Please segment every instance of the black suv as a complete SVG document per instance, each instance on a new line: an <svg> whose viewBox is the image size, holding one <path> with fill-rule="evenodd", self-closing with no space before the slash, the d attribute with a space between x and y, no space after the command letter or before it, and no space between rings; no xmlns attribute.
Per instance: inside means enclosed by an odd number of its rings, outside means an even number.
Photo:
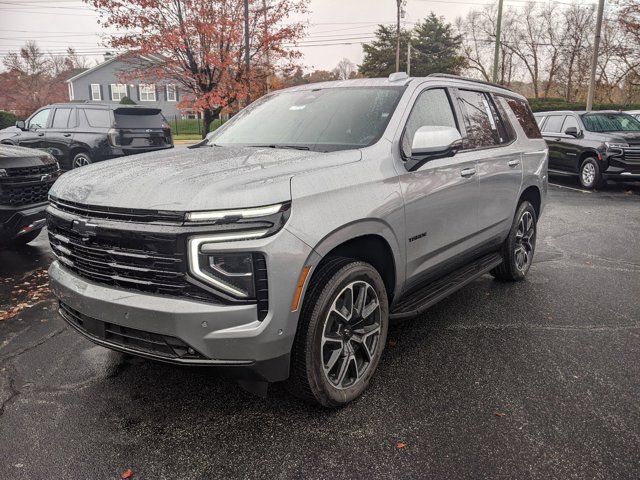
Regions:
<svg viewBox="0 0 640 480"><path fill-rule="evenodd" d="M640 180L640 121L632 116L624 113L611 111L587 112L556 111L536 113L535 115L549 149L549 174L560 174L577 175L582 186L589 189L597 188L603 185L607 179L618 180Z"/></svg>
<svg viewBox="0 0 640 480"><path fill-rule="evenodd" d="M95 162L127 155L174 147L170 129L163 116L160 109L137 106L113 106L104 104L64 103L46 106L38 110L25 121L16 122L16 126L0 130L0 143L40 149L51 153L59 162L63 169L77 168Z"/></svg>
<svg viewBox="0 0 640 480"><path fill-rule="evenodd" d="M48 204L47 198L49 190L59 175L59 166L57 162L50 154L32 149L4 145L0 145L0 246L14 245L23 245L35 239L45 225L45 210Z"/></svg>

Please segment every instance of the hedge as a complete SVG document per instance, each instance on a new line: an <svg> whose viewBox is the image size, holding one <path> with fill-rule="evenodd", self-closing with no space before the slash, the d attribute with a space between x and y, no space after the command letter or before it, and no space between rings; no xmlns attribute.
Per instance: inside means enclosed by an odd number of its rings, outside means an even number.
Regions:
<svg viewBox="0 0 640 480"><path fill-rule="evenodd" d="M6 128L15 125L17 118L13 113L4 111L0 111L0 129Z"/></svg>
<svg viewBox="0 0 640 480"><path fill-rule="evenodd" d="M567 110L580 111L586 109L586 102L568 102L561 98L541 98L537 99L531 98L528 101L533 111L538 112L558 110ZM627 104L629 105L606 103L594 103L593 110L640 110L640 104Z"/></svg>

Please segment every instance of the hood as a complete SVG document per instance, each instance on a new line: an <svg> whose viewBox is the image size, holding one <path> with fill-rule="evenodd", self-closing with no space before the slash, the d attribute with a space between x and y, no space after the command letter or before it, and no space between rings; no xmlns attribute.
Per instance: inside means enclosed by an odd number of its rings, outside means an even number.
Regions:
<svg viewBox="0 0 640 480"><path fill-rule="evenodd" d="M290 179L294 174L360 161L361 153L357 150L327 153L267 148L203 147L195 149L180 148L132 156L98 163L65 173L54 185L50 192L52 196L65 200L88 205L143 209L188 211L254 207L290 200Z"/></svg>
<svg viewBox="0 0 640 480"><path fill-rule="evenodd" d="M627 143L630 145L640 145L640 132L612 132L608 141L613 142Z"/></svg>

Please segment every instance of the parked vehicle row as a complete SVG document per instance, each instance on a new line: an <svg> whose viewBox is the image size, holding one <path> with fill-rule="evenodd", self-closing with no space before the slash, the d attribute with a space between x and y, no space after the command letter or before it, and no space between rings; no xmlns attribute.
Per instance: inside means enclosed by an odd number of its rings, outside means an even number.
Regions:
<svg viewBox="0 0 640 480"><path fill-rule="evenodd" d="M543 211L547 189L547 148L525 98L499 86L442 75L416 79L395 73L387 79L354 80L300 86L268 94L236 115L197 148L154 153L90 166L64 174L54 185L47 214L50 244L56 258L49 271L52 290L60 301L60 314L73 328L101 346L162 361L219 368L252 391L265 393L268 382L285 381L292 394L325 406L341 406L359 396L371 380L385 347L389 320L416 315L487 271L505 281L523 280L531 265L535 249L537 221Z"/></svg>
<svg viewBox="0 0 640 480"><path fill-rule="evenodd" d="M640 120L629 114L614 111L577 112L571 111L555 111L534 114L549 148L549 172L553 174L577 175L581 185L589 189L598 188L607 180L640 180Z"/></svg>
<svg viewBox="0 0 640 480"><path fill-rule="evenodd" d="M170 129L163 116L160 109L137 106L116 106L92 103L62 103L47 106L38 110L25 121L16 122L16 126L0 130L0 144L6 144L40 149L51 153L65 170L76 168L100 161L138 153L159 150L174 147Z"/></svg>
<svg viewBox="0 0 640 480"><path fill-rule="evenodd" d="M59 175L59 166L56 160L50 155L44 152L32 149L5 145L0 145L0 247L15 246L23 245L35 239L45 226L45 210L48 204L47 197L49 190Z"/></svg>

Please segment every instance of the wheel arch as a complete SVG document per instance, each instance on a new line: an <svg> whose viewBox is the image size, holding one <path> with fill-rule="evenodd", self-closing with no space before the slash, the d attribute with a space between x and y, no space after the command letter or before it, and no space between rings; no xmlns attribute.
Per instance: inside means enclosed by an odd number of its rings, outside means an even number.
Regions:
<svg viewBox="0 0 640 480"><path fill-rule="evenodd" d="M404 278L404 265L397 239L390 227L383 222L376 220L370 220L362 222L357 222L347 225L335 230L326 236L315 246L314 251L322 257L315 267L310 280L313 281L313 276L325 262L332 258L339 257L345 257L370 263L380 274L384 282L390 302Z"/></svg>
<svg viewBox="0 0 640 480"><path fill-rule="evenodd" d="M591 149L587 149L582 152L579 156L577 160L576 169L576 171L579 175L580 171L580 168L585 160L588 158L593 158L597 160L598 160L599 156L598 152L595 150Z"/></svg>
<svg viewBox="0 0 640 480"><path fill-rule="evenodd" d="M518 206L524 201L529 201L533 206L536 213L536 217L539 218L540 216L542 204L542 196L540 190L537 186L533 185L526 188L521 194L518 201Z"/></svg>

